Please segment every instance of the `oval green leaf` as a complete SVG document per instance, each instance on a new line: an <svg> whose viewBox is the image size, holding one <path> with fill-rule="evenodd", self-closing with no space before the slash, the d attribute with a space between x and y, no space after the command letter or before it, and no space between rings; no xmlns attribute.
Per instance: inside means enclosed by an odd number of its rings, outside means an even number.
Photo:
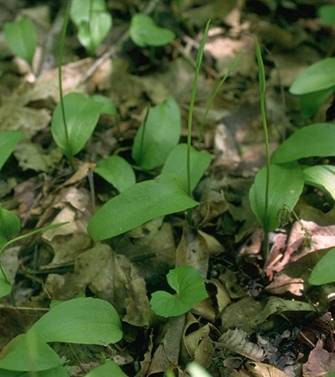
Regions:
<svg viewBox="0 0 335 377"><path fill-rule="evenodd" d="M291 86L289 90L293 94L298 95L302 95L306 94L320 91L331 88L335 86L335 58L326 58L310 66L300 73Z"/></svg>
<svg viewBox="0 0 335 377"><path fill-rule="evenodd" d="M102 95L93 95L91 98L95 101L102 106L100 110L100 111L102 114L106 114L111 116L115 116L117 112L116 109L116 107L112 99Z"/></svg>
<svg viewBox="0 0 335 377"><path fill-rule="evenodd" d="M118 365L114 362L110 360L107 360L104 364L90 371L85 377L127 377L127 376Z"/></svg>
<svg viewBox="0 0 335 377"><path fill-rule="evenodd" d="M11 291L12 288L10 284L7 280L3 273L2 269L0 267L0 298L3 297L7 296Z"/></svg>
<svg viewBox="0 0 335 377"><path fill-rule="evenodd" d="M64 98L64 102L66 121L69 139L67 144L67 141L60 103L57 106L53 114L52 123L52 134L56 143L66 156L71 157L78 153L83 148L93 132L100 116L102 105L88 97L80 93L68 93Z"/></svg>
<svg viewBox="0 0 335 377"><path fill-rule="evenodd" d="M327 89L320 91L307 94L299 96L299 101L301 109L302 112L304 116L308 118L313 116L318 110L321 106L323 104L330 98L334 91L334 88L330 88L332 89Z"/></svg>
<svg viewBox="0 0 335 377"><path fill-rule="evenodd" d="M16 236L20 231L21 226L20 225L20 221L18 217L12 212L0 207L0 248L2 248L8 241Z"/></svg>
<svg viewBox="0 0 335 377"><path fill-rule="evenodd" d="M67 371L64 367L60 366L60 367L47 370L38 372L39 373L35 376L38 377L69 377L69 373ZM30 377L32 373L28 373L23 376L19 376L22 377Z"/></svg>
<svg viewBox="0 0 335 377"><path fill-rule="evenodd" d="M318 11L318 15L321 20L323 24L331 26L335 25L335 5L328 4L330 5L324 5L320 7Z"/></svg>
<svg viewBox="0 0 335 377"><path fill-rule="evenodd" d="M31 65L33 60L37 43L37 35L36 28L33 22L27 18L26 18L12 22L5 23L4 28L4 35L6 42L15 55L20 57L25 60Z"/></svg>
<svg viewBox="0 0 335 377"><path fill-rule="evenodd" d="M23 139L23 135L21 132L17 131L0 131L0 169L1 169L13 151L17 143Z"/></svg>
<svg viewBox="0 0 335 377"><path fill-rule="evenodd" d="M303 171L305 183L306 183L328 192L335 201L335 166L327 165L315 165L317 166L306 167Z"/></svg>
<svg viewBox="0 0 335 377"><path fill-rule="evenodd" d="M134 172L130 164L126 160L119 156L111 156L98 162L94 171L111 184L120 192L124 191L135 184L136 180Z"/></svg>
<svg viewBox="0 0 335 377"><path fill-rule="evenodd" d="M318 262L314 267L308 280L311 285L321 285L335 282L335 248L330 249Z"/></svg>
<svg viewBox="0 0 335 377"><path fill-rule="evenodd" d="M135 137L133 146L132 155L137 164L143 168L149 170L162 165L165 161L171 151L177 144L179 140L181 131L181 117L179 107L173 98L169 98L162 103L150 109L144 125L140 127Z"/></svg>
<svg viewBox="0 0 335 377"><path fill-rule="evenodd" d="M329 123L319 123L317 124L309 125L295 132L277 148L272 157L272 163L283 163L295 161L302 158L311 157L320 157L335 156L335 124Z"/></svg>
<svg viewBox="0 0 335 377"><path fill-rule="evenodd" d="M0 354L0 368L13 371L40 371L55 368L61 365L61 362L57 354L47 344L40 340L36 333L30 332L29 333L20 335L15 338L6 345Z"/></svg>
<svg viewBox="0 0 335 377"><path fill-rule="evenodd" d="M105 0L74 0L71 5L70 15L72 20L76 25L78 29L78 38L80 42L92 55L107 35L112 25L112 16L108 13Z"/></svg>
<svg viewBox="0 0 335 377"><path fill-rule="evenodd" d="M119 195L111 199L100 208L89 221L88 228L88 232L95 241L111 238L135 228L153 219L173 213L180 212L193 207L198 204L173 182L160 182L157 180L149 180L134 185Z"/></svg>
<svg viewBox="0 0 335 377"><path fill-rule="evenodd" d="M118 342L122 337L121 323L118 314L112 305L106 301L93 298L77 298L58 304L36 322L29 331L35 331L41 339L46 342L58 342L100 345L114 343Z"/></svg>
<svg viewBox="0 0 335 377"><path fill-rule="evenodd" d="M144 14L138 13L132 17L130 29L130 36L134 43L141 47L150 46L162 46L167 44L171 42L175 37L174 33L168 29L160 27L156 25L153 19L149 16Z"/></svg>
<svg viewBox="0 0 335 377"><path fill-rule="evenodd" d="M252 185L249 194L250 205L253 212L260 223L267 232L275 229L280 225L280 211L292 211L296 204L302 192L304 184L303 175L300 167L296 164L286 165L277 165L271 164L270 169L269 196L267 213L265 206L265 195L266 173L265 167L258 172Z"/></svg>
<svg viewBox="0 0 335 377"><path fill-rule="evenodd" d="M168 272L167 280L170 287L176 291L175 296L165 291L158 291L153 293L150 302L153 311L158 315L165 317L172 317L184 314L190 310L201 301L208 297L203 278L202 277L199 271L190 266L180 266Z"/></svg>
<svg viewBox="0 0 335 377"><path fill-rule="evenodd" d="M175 180L180 187L186 192L188 188L187 185L187 144L178 144L171 152L168 157L164 165L159 179L171 179ZM208 167L212 158L210 154L204 151L198 151L191 146L190 158L191 166L190 172L191 178L191 191L195 188L201 178Z"/></svg>

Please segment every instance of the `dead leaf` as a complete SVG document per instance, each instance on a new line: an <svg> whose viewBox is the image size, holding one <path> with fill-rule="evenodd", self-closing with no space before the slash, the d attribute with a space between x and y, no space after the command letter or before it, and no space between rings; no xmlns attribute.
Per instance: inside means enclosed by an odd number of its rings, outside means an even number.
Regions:
<svg viewBox="0 0 335 377"><path fill-rule="evenodd" d="M178 317L170 318L166 324L164 330L164 334L162 340L155 351L152 360L147 376L155 375L153 374L157 373L163 373L171 367L173 368L179 364L179 357L183 330L185 323L185 316L180 316Z"/></svg>
<svg viewBox="0 0 335 377"><path fill-rule="evenodd" d="M309 355L308 360L303 366L303 377L325 377L328 372L335 372L335 353L330 353L323 348L323 340L319 339L317 343L315 348L311 351Z"/></svg>
<svg viewBox="0 0 335 377"><path fill-rule="evenodd" d="M251 373L252 377L270 377L268 376L275 377L291 377L279 369L271 365L259 362L248 362L247 365L247 370Z"/></svg>
<svg viewBox="0 0 335 377"><path fill-rule="evenodd" d="M310 253L335 246L335 225L325 226L321 226L311 221L300 220L293 224L286 246L285 243L286 234L277 235L274 241L265 269L267 275L271 277L273 273L282 271L288 264L296 261Z"/></svg>

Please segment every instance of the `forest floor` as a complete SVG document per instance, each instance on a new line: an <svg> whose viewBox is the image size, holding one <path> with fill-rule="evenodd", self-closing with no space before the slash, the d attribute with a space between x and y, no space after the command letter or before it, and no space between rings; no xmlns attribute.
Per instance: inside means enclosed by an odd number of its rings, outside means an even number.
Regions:
<svg viewBox="0 0 335 377"><path fill-rule="evenodd" d="M74 24L69 25L64 48L63 83L64 94L75 91L106 96L112 100L116 110L115 115L102 115L92 137L70 165L53 140L50 129L52 113L59 100L56 50L63 19L63 9L58 1L0 0L0 24L22 15L30 17L38 26L38 46L32 70L23 60L12 55L0 33L0 130L21 130L25 137L1 170L0 191L1 205L19 215L23 233L53 222L69 222L63 226L23 240L6 249L0 259L14 285L11 294L0 301L0 349L16 336L30 327L45 311L52 300L65 300L84 295L105 299L113 304L122 319L124 336L117 345L93 346L54 344L54 349L61 355L72 377L83 376L107 357L113 359L128 376L162 376L169 368L177 376L184 376L187 362L194 360L205 367L213 377L318 377L335 370L334 315L334 284L312 286L306 281L322 250L335 246L335 209L333 199L318 189L306 186L293 214L283 214L281 227L270 234L271 253L264 257L262 230L250 208L248 193L256 173L264 164L264 139L259 110L258 68L255 56L255 37L262 43L267 83L266 97L271 151L307 121L301 115L298 99L287 91L299 72L309 65L335 53L334 28L323 26L318 17L318 9L326 1L310 0L280 1L273 0L219 1L196 0L151 2L150 14L158 24L173 31L176 35L172 43L159 47L139 47L129 38L128 27L132 15L147 8L149 2L138 0L115 0L106 2L114 21L111 30L94 55L89 55L79 43ZM137 228L101 243L92 241L86 230L88 220L96 209L119 191L94 172L96 161L118 154L135 168L137 182L156 176L160 169L145 170L138 167L132 158L132 147L137 130L145 120L147 109L160 103L171 95L179 106L182 116L181 143L187 140L187 119L197 54L205 22L212 19L199 80L193 119L192 147L211 153L212 161L192 195L200 204L191 211L192 222L182 212L153 220ZM163 319L152 314L149 302L152 292L166 287L166 274L171 268L184 264L197 268L205 279L209 297L185 315ZM332 121L332 104L329 100L308 123ZM215 98L203 125L206 104L217 83L229 70L229 75Z"/></svg>

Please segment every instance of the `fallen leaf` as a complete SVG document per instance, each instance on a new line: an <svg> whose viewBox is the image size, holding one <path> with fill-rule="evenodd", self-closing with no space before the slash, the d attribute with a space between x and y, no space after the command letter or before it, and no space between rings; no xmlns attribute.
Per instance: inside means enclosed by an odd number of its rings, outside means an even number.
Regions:
<svg viewBox="0 0 335 377"><path fill-rule="evenodd" d="M324 343L322 339L319 339L315 347L310 353L307 362L303 366L303 377L321 377L325 376L329 372L335 372L335 353L330 353L322 347Z"/></svg>

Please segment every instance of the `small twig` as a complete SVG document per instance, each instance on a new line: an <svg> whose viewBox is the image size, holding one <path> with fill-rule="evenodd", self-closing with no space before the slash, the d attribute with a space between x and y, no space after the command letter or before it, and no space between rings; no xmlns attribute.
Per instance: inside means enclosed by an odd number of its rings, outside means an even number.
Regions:
<svg viewBox="0 0 335 377"><path fill-rule="evenodd" d="M0 309L16 310L23 311L40 311L47 312L51 309L47 308L37 307L32 307L16 306L10 305L0 304Z"/></svg>
<svg viewBox="0 0 335 377"><path fill-rule="evenodd" d="M92 209L94 213L96 208L95 195L94 177L92 170L90 169L87 176L89 184L91 200L92 208Z"/></svg>

